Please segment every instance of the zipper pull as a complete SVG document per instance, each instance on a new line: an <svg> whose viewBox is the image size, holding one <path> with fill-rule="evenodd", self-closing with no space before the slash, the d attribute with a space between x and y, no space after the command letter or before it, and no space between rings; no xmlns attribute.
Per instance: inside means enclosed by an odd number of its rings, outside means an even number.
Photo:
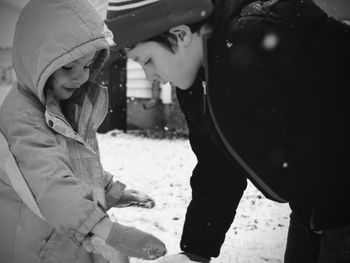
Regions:
<svg viewBox="0 0 350 263"><path fill-rule="evenodd" d="M202 81L203 93L203 97L202 95L203 101L203 105L202 114L204 115L206 111L206 105L207 101L206 103L207 89L207 85L206 81Z"/></svg>
<svg viewBox="0 0 350 263"><path fill-rule="evenodd" d="M203 93L206 97L207 94L207 85L206 81L202 81Z"/></svg>

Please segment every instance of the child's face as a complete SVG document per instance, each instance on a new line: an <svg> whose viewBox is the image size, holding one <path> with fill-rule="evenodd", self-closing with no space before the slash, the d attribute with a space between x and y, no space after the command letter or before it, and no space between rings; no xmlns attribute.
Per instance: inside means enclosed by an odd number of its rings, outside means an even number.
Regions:
<svg viewBox="0 0 350 263"><path fill-rule="evenodd" d="M151 82L158 81L162 83L170 82L172 85L184 90L189 88L193 83L201 64L199 56L196 55L198 52L180 45L174 53L159 43L150 41L150 42L139 43L133 48L127 51L127 56L142 66L147 78Z"/></svg>
<svg viewBox="0 0 350 263"><path fill-rule="evenodd" d="M92 64L94 57L94 52L92 54L82 57L63 66L57 70L52 74L48 80L48 89L50 89L55 99L59 101L68 99L71 97L75 90L79 89L89 78L89 72L91 63Z"/></svg>

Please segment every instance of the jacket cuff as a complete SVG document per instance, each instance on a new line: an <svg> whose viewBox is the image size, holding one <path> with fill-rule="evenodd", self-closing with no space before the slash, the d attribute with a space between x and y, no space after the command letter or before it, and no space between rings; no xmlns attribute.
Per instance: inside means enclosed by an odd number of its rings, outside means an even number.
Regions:
<svg viewBox="0 0 350 263"><path fill-rule="evenodd" d="M182 254L188 257L191 261L204 263L208 263L210 262L210 258L207 258L199 256L198 256L190 253L184 252L179 253Z"/></svg>
<svg viewBox="0 0 350 263"><path fill-rule="evenodd" d="M109 172L104 170L103 172L103 176L105 184L105 192L108 192L109 190L112 186L114 182L113 180L114 176L110 173Z"/></svg>
<svg viewBox="0 0 350 263"><path fill-rule="evenodd" d="M106 195L106 206L107 210L116 205L119 201L124 192L126 185L118 181L114 182L111 187L107 190Z"/></svg>
<svg viewBox="0 0 350 263"><path fill-rule="evenodd" d="M95 226L97 224L102 220L108 216L99 208L93 210L89 216L83 222L78 229L74 230L72 229L70 232L71 238L73 242L79 245L83 244L82 243L82 242Z"/></svg>

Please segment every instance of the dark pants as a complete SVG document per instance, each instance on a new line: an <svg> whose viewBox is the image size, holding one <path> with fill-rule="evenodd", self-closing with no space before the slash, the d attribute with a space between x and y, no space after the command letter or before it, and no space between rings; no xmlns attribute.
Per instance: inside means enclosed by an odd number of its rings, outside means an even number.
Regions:
<svg viewBox="0 0 350 263"><path fill-rule="evenodd" d="M289 230L288 234L286 250L284 259L284 263L350 263L350 226L334 229L330 229L324 230L320 235L304 227L295 215L291 212Z"/></svg>

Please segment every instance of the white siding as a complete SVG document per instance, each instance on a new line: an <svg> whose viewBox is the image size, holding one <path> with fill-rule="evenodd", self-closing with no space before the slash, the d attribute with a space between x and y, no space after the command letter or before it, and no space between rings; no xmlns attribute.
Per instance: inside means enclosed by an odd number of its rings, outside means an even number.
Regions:
<svg viewBox="0 0 350 263"><path fill-rule="evenodd" d="M141 66L132 60L127 60L127 97L140 98L149 98L149 99L153 98L153 91L152 84L147 80L144 72ZM164 104L168 104L172 103L171 87L169 83L160 86L160 98Z"/></svg>
<svg viewBox="0 0 350 263"><path fill-rule="evenodd" d="M152 98L153 96L151 83L147 80L144 72L141 66L135 62L129 59L127 62L127 97L142 98Z"/></svg>
<svg viewBox="0 0 350 263"><path fill-rule="evenodd" d="M164 105L165 104L171 104L172 102L172 88L169 82L165 84L161 85L161 90L160 97Z"/></svg>

